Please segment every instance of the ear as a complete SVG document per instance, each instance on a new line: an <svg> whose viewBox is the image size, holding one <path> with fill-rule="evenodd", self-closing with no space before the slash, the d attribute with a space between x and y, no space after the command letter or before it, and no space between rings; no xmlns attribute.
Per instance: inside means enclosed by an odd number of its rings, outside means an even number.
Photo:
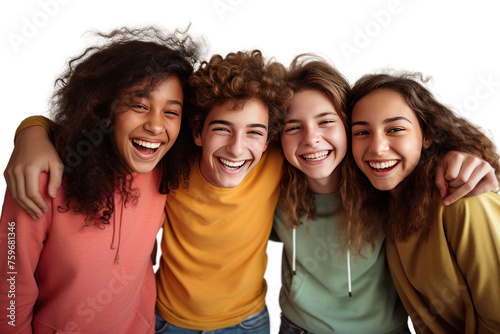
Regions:
<svg viewBox="0 0 500 334"><path fill-rule="evenodd" d="M264 153L267 149L269 144L269 139L268 139L265 144L265 146L263 151Z"/></svg>
<svg viewBox="0 0 500 334"><path fill-rule="evenodd" d="M424 136L422 145L423 147L423 149L427 149L431 146L433 142L432 137L428 136Z"/></svg>
<svg viewBox="0 0 500 334"><path fill-rule="evenodd" d="M197 146L202 147L201 133L196 133L194 129L193 131L193 137L194 141Z"/></svg>

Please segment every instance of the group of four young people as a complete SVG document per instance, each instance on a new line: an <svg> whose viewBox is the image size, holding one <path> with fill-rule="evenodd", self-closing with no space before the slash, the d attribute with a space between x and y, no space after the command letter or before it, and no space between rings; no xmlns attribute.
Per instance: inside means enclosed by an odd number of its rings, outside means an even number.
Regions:
<svg viewBox="0 0 500 334"><path fill-rule="evenodd" d="M23 307L25 326L32 329L85 330L122 333L135 332L196 333L206 331L237 333L269 333L269 321L265 303L266 244L274 222L274 233L284 242L281 333L367 332L392 333L407 331L407 315L398 297L387 267L384 238L400 246L434 227L433 216L423 216L428 222L423 227L410 225L397 212L418 209L420 205L400 204L392 194L398 182L371 197L371 189L398 176L402 184L430 156L434 163L416 180L432 188L435 176L441 188L445 187L444 171L438 167L438 160L450 161L449 174L461 173L451 184L469 178L469 182L453 196L479 182L479 193L496 186L495 171L483 161L451 150L463 150L482 158L498 171L498 157L486 137L478 132L468 147L453 136L471 125L467 123L447 137L431 138L436 129L446 131L440 119L457 116L436 112L426 119L397 114L406 106L407 112L415 109L393 85L364 89L364 96L355 95L342 75L323 60L306 56L297 57L287 71L280 63L266 62L259 51L230 53L225 57L216 55L201 65L185 84L188 74L167 71L159 59L160 49L181 63L194 64L196 54L188 39L158 38L159 31L149 30L140 35L114 32L119 37L100 49L91 49L69 73L57 94L55 124L50 126L57 151L34 148L31 136L36 135L36 145L46 145L35 126L19 132L13 157L6 172L9 191L34 215L44 207L43 224L33 223L8 194L2 215L2 232L10 221L17 221L19 263L28 263L18 278L31 296ZM443 282L460 291L452 304L435 313L434 296L399 279L406 270L426 271L426 258L413 269L393 246L393 260L389 262L400 295L414 323L422 324L422 331L499 326L481 310L494 308L494 298L478 297L463 267L448 259L456 249L442 246L439 250L454 271L433 270L439 277L427 288L442 291ZM491 240L483 250L498 253L498 199L489 194L461 202L490 200L484 224L493 229ZM162 257L157 275L156 327L153 314L154 298L153 274L148 252L153 250L154 236L163 222ZM351 128L350 122L364 104L371 118L379 115L394 98L398 101L396 112L379 123L392 129L375 128L376 121L363 119L355 121L362 131ZM413 132L420 157L413 146L393 147L388 140L407 132L404 121L422 127ZM35 168L52 172L39 180L32 172L19 177L19 152L38 161ZM410 95L426 110L431 100L425 88L417 83ZM125 53L133 60L144 59L135 68L114 63L126 45L135 50ZM499 270L492 262L473 268L482 289L487 282L481 270ZM350 153L351 130L354 148L359 137L368 145L366 156ZM426 202L425 213L445 211L438 196ZM460 210L448 224L455 223L460 231L467 215ZM361 103L381 92L389 94L378 103ZM49 197L47 189L57 188L64 168L62 191ZM92 133L97 144L84 151L82 145ZM414 301L433 307L423 316ZM473 225L478 239L483 240L483 228ZM421 250L420 240L407 249ZM82 156L75 162L70 153L76 151ZM354 178L366 183L352 187ZM44 200L33 190L40 186ZM272 140L280 135L281 146ZM400 261L402 269L390 263ZM32 238L38 241L34 252ZM380 112L371 106L382 105ZM383 79L374 75L374 83Z"/></svg>

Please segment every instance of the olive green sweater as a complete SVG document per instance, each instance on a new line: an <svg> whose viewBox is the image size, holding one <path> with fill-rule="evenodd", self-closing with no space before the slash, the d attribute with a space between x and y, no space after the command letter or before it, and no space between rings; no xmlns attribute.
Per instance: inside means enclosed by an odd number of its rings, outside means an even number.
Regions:
<svg viewBox="0 0 500 334"><path fill-rule="evenodd" d="M447 207L440 205L433 213L433 221L427 236L422 239L420 234L413 235L405 242L387 242L387 256L396 287L418 333L500 333L500 195L490 192L479 196L464 198ZM441 201L437 193L435 201Z"/></svg>

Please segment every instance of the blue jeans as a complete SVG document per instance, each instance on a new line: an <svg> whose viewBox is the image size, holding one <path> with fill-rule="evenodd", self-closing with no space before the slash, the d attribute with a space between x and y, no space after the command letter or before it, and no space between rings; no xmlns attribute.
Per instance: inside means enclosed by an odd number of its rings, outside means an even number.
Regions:
<svg viewBox="0 0 500 334"><path fill-rule="evenodd" d="M248 317L240 323L234 326L208 331L203 331L183 328L172 325L165 320L157 313L156 314L155 334L203 334L207 333L220 334L270 334L270 327L269 314L266 306L264 309L257 313Z"/></svg>
<svg viewBox="0 0 500 334"><path fill-rule="evenodd" d="M298 326L293 323L287 318L282 314L281 315L281 322L280 327L279 334L315 334L313 333L308 331Z"/></svg>
<svg viewBox="0 0 500 334"><path fill-rule="evenodd" d="M312 332L310 332L298 326L293 323L287 318L282 314L281 315L281 322L280 327L279 334L315 334ZM406 328L398 332L398 334L411 334L410 329Z"/></svg>

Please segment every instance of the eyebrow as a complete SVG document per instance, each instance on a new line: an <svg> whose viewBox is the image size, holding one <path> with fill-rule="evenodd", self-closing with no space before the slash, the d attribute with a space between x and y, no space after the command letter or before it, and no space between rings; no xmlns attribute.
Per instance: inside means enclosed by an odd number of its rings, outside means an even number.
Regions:
<svg viewBox="0 0 500 334"><path fill-rule="evenodd" d="M129 93L132 97L146 98L150 96L149 92L147 93L145 93L143 89L139 89L141 90L134 90ZM183 107L183 103L177 100L167 100L166 106L167 105L180 105L182 109Z"/></svg>
<svg viewBox="0 0 500 334"><path fill-rule="evenodd" d="M329 112L324 112L319 114L313 117L316 119L318 119L326 116L333 115L339 115L334 111L327 111ZM285 124L292 123L300 122L300 120L298 119L290 119L285 121Z"/></svg>
<svg viewBox="0 0 500 334"><path fill-rule="evenodd" d="M387 124L400 120L406 121L412 124L410 120L405 117L401 116L396 116L398 117L393 117L385 119L382 123L385 124ZM357 121L359 122L354 122L351 124L351 128L352 127L356 125L361 125L365 126L369 125L369 123L365 121Z"/></svg>
<svg viewBox="0 0 500 334"><path fill-rule="evenodd" d="M183 107L183 105L180 101L176 100L168 100L166 104L169 105L173 105L171 104L177 105L181 105L179 106Z"/></svg>
<svg viewBox="0 0 500 334"><path fill-rule="evenodd" d="M222 120L213 120L208 124L209 126L212 125L217 124L231 126L233 125L233 123L228 121ZM266 130L267 130L267 128L264 124L260 123L252 123L247 125L246 124L245 128L262 128Z"/></svg>

